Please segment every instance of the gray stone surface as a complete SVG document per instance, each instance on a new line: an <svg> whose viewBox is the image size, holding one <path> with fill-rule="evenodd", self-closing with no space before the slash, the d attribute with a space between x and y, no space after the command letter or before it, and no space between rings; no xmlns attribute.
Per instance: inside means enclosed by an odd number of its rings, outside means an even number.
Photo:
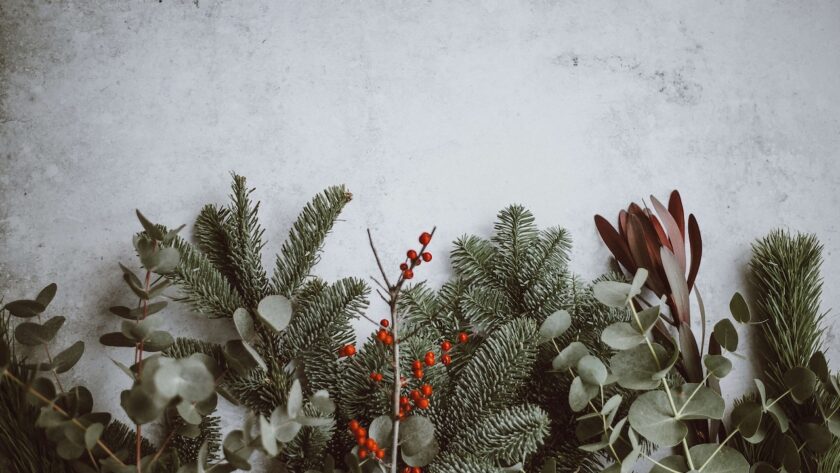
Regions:
<svg viewBox="0 0 840 473"><path fill-rule="evenodd" d="M613 214L628 202L679 189L704 230L704 259L699 281L712 320L726 313L731 292L741 290L751 241L778 226L817 233L825 245L825 308L838 307L840 172L840 2L457 1L319 2L262 1L120 2L2 0L0 9L0 286L6 299L30 295L51 280L60 283L54 313L70 317L59 345L81 338L89 345L83 364L68 375L91 386L101 406L113 408L126 380L104 355L126 359L129 353L98 347L97 336L118 326L105 308L132 299L121 283L117 262L134 263L129 237L138 229L134 207L167 224L191 223L203 203L225 201L231 169L248 176L263 203L262 215L270 240L265 258L269 264L298 209L316 192L333 183L347 183L356 195L330 240L318 273L327 278L370 275L375 269L366 246L364 228L374 229L387 261L395 262L420 231L437 223L436 260L418 272L438 285L447 275L448 242L467 231L487 235L497 210L514 201L531 207L541 225L564 224L575 238L573 268L588 278L606 269L607 253L593 229L592 214ZM172 330L223 340L233 331L230 322L205 320L184 310L171 313ZM836 317L828 316L829 341L835 343Z"/></svg>

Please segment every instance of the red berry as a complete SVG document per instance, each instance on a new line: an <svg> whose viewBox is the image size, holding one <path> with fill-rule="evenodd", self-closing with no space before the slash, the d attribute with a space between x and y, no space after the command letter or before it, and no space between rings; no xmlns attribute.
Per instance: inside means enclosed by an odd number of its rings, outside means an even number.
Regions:
<svg viewBox="0 0 840 473"><path fill-rule="evenodd" d="M409 404L409 398L406 396L401 396L400 399L400 405L404 406Z"/></svg>
<svg viewBox="0 0 840 473"><path fill-rule="evenodd" d="M410 396L412 400L416 401L420 399L422 397L420 392L418 390L414 389L410 391Z"/></svg>
<svg viewBox="0 0 840 473"><path fill-rule="evenodd" d="M358 430L361 427L358 421L356 420L351 420L348 425L350 431L354 432Z"/></svg>
<svg viewBox="0 0 840 473"><path fill-rule="evenodd" d="M425 363L427 366L431 366L435 364L435 357L434 353L428 351L425 355Z"/></svg>
<svg viewBox="0 0 840 473"><path fill-rule="evenodd" d="M420 236L419 238L419 242L423 245L428 245L431 240L432 236L431 234L427 232L423 232Z"/></svg>
<svg viewBox="0 0 840 473"><path fill-rule="evenodd" d="M441 349L446 352L450 350L452 346L451 342L447 341L444 341L441 345Z"/></svg>
<svg viewBox="0 0 840 473"><path fill-rule="evenodd" d="M356 440L357 441L357 445L362 446L364 446L366 441L366 437L365 436L357 435Z"/></svg>
<svg viewBox="0 0 840 473"><path fill-rule="evenodd" d="M415 370L422 369L422 364L420 360L414 360L412 363L412 369Z"/></svg>
<svg viewBox="0 0 840 473"><path fill-rule="evenodd" d="M394 341L393 336L389 334L386 334L383 340L383 343L386 345L392 345Z"/></svg>
<svg viewBox="0 0 840 473"><path fill-rule="evenodd" d="M468 342L469 338L468 334L465 332L460 332L458 335L458 341L463 344Z"/></svg>
<svg viewBox="0 0 840 473"><path fill-rule="evenodd" d="M356 436L364 439L365 438L367 437L367 432L365 428L360 426L356 431Z"/></svg>
<svg viewBox="0 0 840 473"><path fill-rule="evenodd" d="M425 384L421 386L420 390L422 394L426 397L430 397L432 395L433 391L433 390L432 386L428 384Z"/></svg>
<svg viewBox="0 0 840 473"><path fill-rule="evenodd" d="M402 471L402 473L412 473L412 467L405 467Z"/></svg>
<svg viewBox="0 0 840 473"><path fill-rule="evenodd" d="M422 469L419 467L412 467L412 469L411 473L422 473Z"/></svg>
<svg viewBox="0 0 840 473"><path fill-rule="evenodd" d="M422 256L423 261L428 262L430 262L432 259L432 254L429 252L424 252L423 251Z"/></svg>
<svg viewBox="0 0 840 473"><path fill-rule="evenodd" d="M378 447L377 443L374 439L370 438L368 438L365 444L366 448L372 451L374 451L378 449Z"/></svg>
<svg viewBox="0 0 840 473"><path fill-rule="evenodd" d="M416 259L418 255L416 251L412 249L407 251L407 258L412 261Z"/></svg>
<svg viewBox="0 0 840 473"><path fill-rule="evenodd" d="M423 378L424 375L424 371L421 369L417 370L414 370L413 373L415 377L419 379Z"/></svg>
<svg viewBox="0 0 840 473"><path fill-rule="evenodd" d="M412 270L410 269L406 269L403 273L404 278L407 280L408 280L412 279L414 275Z"/></svg>
<svg viewBox="0 0 840 473"><path fill-rule="evenodd" d="M361 459L363 459L367 458L369 452L368 451L366 448L360 448L358 452L358 457Z"/></svg>
<svg viewBox="0 0 840 473"><path fill-rule="evenodd" d="M451 356L448 354L444 354L442 357L442 363L445 365L449 365L451 362Z"/></svg>
<svg viewBox="0 0 840 473"><path fill-rule="evenodd" d="M408 270L408 264L404 263L401 263L400 265L400 269L401 271L405 271Z"/></svg>
<svg viewBox="0 0 840 473"><path fill-rule="evenodd" d="M390 324L389 320L385 319L383 319L380 321L380 325L387 328Z"/></svg>
<svg viewBox="0 0 840 473"><path fill-rule="evenodd" d="M419 266L422 262L423 261L419 258L416 258L412 260L412 261L415 266Z"/></svg>
<svg viewBox="0 0 840 473"><path fill-rule="evenodd" d="M381 460L382 459L383 459L385 455L385 451L382 449L378 449L375 453L376 458Z"/></svg>
<svg viewBox="0 0 840 473"><path fill-rule="evenodd" d="M380 329L377 331L376 338L379 340L384 342L385 338L387 337L388 333L385 329Z"/></svg>
<svg viewBox="0 0 840 473"><path fill-rule="evenodd" d="M343 356L354 356L356 353L356 349L354 345L345 345L341 350L340 355Z"/></svg>
<svg viewBox="0 0 840 473"><path fill-rule="evenodd" d="M375 373L371 373L370 377L373 381L378 382L382 381L383 377L384 376L380 373L374 372Z"/></svg>
<svg viewBox="0 0 840 473"><path fill-rule="evenodd" d="M417 400L415 404L419 409L426 409L429 407L430 403L428 399L422 398L418 400Z"/></svg>

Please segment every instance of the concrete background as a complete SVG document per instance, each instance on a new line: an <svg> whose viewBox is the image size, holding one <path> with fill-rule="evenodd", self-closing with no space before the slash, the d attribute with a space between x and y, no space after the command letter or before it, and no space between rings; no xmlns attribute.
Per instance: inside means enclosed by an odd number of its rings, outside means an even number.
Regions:
<svg viewBox="0 0 840 473"><path fill-rule="evenodd" d="M608 256L593 227L593 213L613 215L630 201L681 189L687 209L696 214L703 232L704 256L699 281L712 320L726 313L731 292L741 289L751 241L777 226L817 233L825 245L825 309L840 306L838 207L840 203L840 2L661 1L377 2L121 2L4 0L0 5L0 282L6 300L28 296L53 280L61 288L50 312L70 317L58 345L80 338L87 342L87 356L68 376L91 387L100 407L115 409L126 380L104 355L128 360L128 352L100 347L96 338L120 325L105 308L133 300L121 282L117 261L136 265L129 238L138 228L134 208L165 224L192 223L202 203L226 201L231 169L248 176L263 204L261 215L270 240L264 255L269 266L296 213L313 194L332 183L346 183L356 195L330 239L318 273L327 278L374 273L363 229L374 229L385 259L395 263L421 230L438 225L435 263L418 271L437 285L446 278L448 242L465 232L488 235L497 210L520 201L534 211L541 226L564 224L575 238L573 268L589 279L605 270ZM202 334L218 341L231 337L230 322L204 320L183 310L172 312L172 332ZM826 324L830 342L835 343L836 318L830 314ZM750 370L741 370L734 382L747 383Z"/></svg>

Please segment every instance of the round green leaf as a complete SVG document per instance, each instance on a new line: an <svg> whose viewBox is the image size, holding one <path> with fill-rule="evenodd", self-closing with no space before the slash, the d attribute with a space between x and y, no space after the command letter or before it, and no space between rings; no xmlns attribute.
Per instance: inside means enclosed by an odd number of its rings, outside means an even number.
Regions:
<svg viewBox="0 0 840 473"><path fill-rule="evenodd" d="M587 406L590 400L598 394L599 390L598 386L584 383L581 378L578 376L574 378L569 391L569 405L574 412L579 412Z"/></svg>
<svg viewBox="0 0 840 473"><path fill-rule="evenodd" d="M402 449L401 454L403 460L407 465L415 467L423 467L431 463L432 461L439 452L439 446L437 440L433 439L431 442L419 451L411 455L404 449Z"/></svg>
<svg viewBox="0 0 840 473"><path fill-rule="evenodd" d="M171 334L165 331L152 331L146 338L143 344L143 351L150 352L156 352L163 351L174 343L174 340Z"/></svg>
<svg viewBox="0 0 840 473"><path fill-rule="evenodd" d="M622 396L619 394L615 394L605 402L600 411L601 415L609 415L618 408L621 404L622 400Z"/></svg>
<svg viewBox="0 0 840 473"><path fill-rule="evenodd" d="M659 366L650 351L647 345L639 345L631 349L618 352L610 359L610 369L617 379L619 385L627 389L644 390L655 389L659 384L662 377L655 377L660 370ZM661 345L652 344L659 360L665 360L666 354L665 350Z"/></svg>
<svg viewBox="0 0 840 473"><path fill-rule="evenodd" d="M158 274L164 275L172 273L177 267L180 262L180 255L177 249L173 247L163 247L165 248L160 248L154 253L151 261L152 263L148 269Z"/></svg>
<svg viewBox="0 0 840 473"><path fill-rule="evenodd" d="M809 361L808 366L815 374L822 383L829 383L830 374L827 362L825 356L822 351L816 351L811 357Z"/></svg>
<svg viewBox="0 0 840 473"><path fill-rule="evenodd" d="M722 397L712 389L701 384L687 383L672 389L673 400L679 414L677 417L684 420L713 419L719 420L723 418L725 407L725 403Z"/></svg>
<svg viewBox="0 0 840 473"><path fill-rule="evenodd" d="M738 334L732 322L728 319L721 319L714 327L713 332L716 340L720 345L720 346L728 351L733 352L737 350L738 344Z"/></svg>
<svg viewBox="0 0 840 473"><path fill-rule="evenodd" d="M257 334L253 320L251 316L245 308L237 308L233 314L233 318L236 329L241 338L247 342L251 343L255 339Z"/></svg>
<svg viewBox="0 0 840 473"><path fill-rule="evenodd" d="M28 300L19 300L8 303L3 308L8 311L13 316L21 318L29 318L37 316L45 310L44 306L36 301Z"/></svg>
<svg viewBox="0 0 840 473"><path fill-rule="evenodd" d="M833 438L829 429L825 424L810 422L802 422L797 426L800 433L808 448L815 453L822 454L828 451L832 444Z"/></svg>
<svg viewBox="0 0 840 473"><path fill-rule="evenodd" d="M577 364L577 371L579 376L585 383L593 385L600 386L604 384L608 375L607 369L601 360L594 356L590 355L586 355L579 360Z"/></svg>
<svg viewBox="0 0 840 473"><path fill-rule="evenodd" d="M684 423L674 418L667 395L661 391L650 391L642 394L634 401L629 410L628 417L631 426L641 435L659 446L670 447L678 444L687 436L688 428Z"/></svg>
<svg viewBox="0 0 840 473"><path fill-rule="evenodd" d="M641 333L646 334L655 325L659 318L660 310L660 306L656 305L645 309L637 313L638 321L634 320L631 324L635 329Z"/></svg>
<svg viewBox="0 0 840 473"><path fill-rule="evenodd" d="M714 376L719 379L723 378L729 374L732 368L732 364L729 359L722 355L705 355L703 358L703 362L707 370Z"/></svg>
<svg viewBox="0 0 840 473"><path fill-rule="evenodd" d="M85 345L83 341L78 341L58 354L53 359L53 365L56 372L61 373L68 371L80 360L84 352Z"/></svg>
<svg viewBox="0 0 840 473"><path fill-rule="evenodd" d="M266 364L258 353L248 344L241 340L231 340L226 343L223 350L227 363L240 373L244 373L258 367L266 370Z"/></svg>
<svg viewBox="0 0 840 473"><path fill-rule="evenodd" d="M626 283L613 281L600 281L593 286L593 296L601 303L610 307L621 308L625 307L628 301L628 297L630 293L631 285Z"/></svg>
<svg viewBox="0 0 840 473"><path fill-rule="evenodd" d="M276 456L279 452L276 437L277 428L281 427L279 425L276 427L271 425L271 423L263 416L259 416L260 436L261 445L265 451L270 456Z"/></svg>
<svg viewBox="0 0 840 473"><path fill-rule="evenodd" d="M791 396L795 402L801 404L811 397L815 391L817 378L815 374L810 369L803 367L794 367L787 371L783 376L783 380L785 384L791 392Z"/></svg>
<svg viewBox="0 0 840 473"><path fill-rule="evenodd" d="M58 316L50 319L43 324L31 322L23 322L16 327L14 332L15 338L20 344L28 346L36 346L48 343L53 339L65 321L64 317Z"/></svg>
<svg viewBox="0 0 840 473"><path fill-rule="evenodd" d="M55 283L51 283L40 291L36 297L35 301L45 308L49 305L54 298L57 291L57 286Z"/></svg>
<svg viewBox="0 0 840 473"><path fill-rule="evenodd" d="M146 392L141 385L137 385L130 390L121 391L121 405L131 420L137 424L145 424L153 421L159 418L163 412L165 405L157 401L156 397Z"/></svg>
<svg viewBox="0 0 840 473"><path fill-rule="evenodd" d="M251 469L251 465L248 461L253 451L246 440L243 431L239 430L234 430L225 436L222 447L224 458L231 464L237 468L247 471ZM269 435L274 435L272 434L269 429ZM274 445L276 449L276 441Z"/></svg>
<svg viewBox="0 0 840 473"><path fill-rule="evenodd" d="M766 462L759 462L752 465L750 469L750 473L779 473L777 469L770 464Z"/></svg>
<svg viewBox="0 0 840 473"><path fill-rule="evenodd" d="M749 473L750 466L742 454L733 448L716 444L709 443L696 445L690 448L689 452L695 465L705 465L702 471L705 473Z"/></svg>
<svg viewBox="0 0 840 473"><path fill-rule="evenodd" d="M287 412L290 417L293 418L297 417L303 409L303 397L301 385L299 380L295 379L293 382L288 394L287 407Z"/></svg>
<svg viewBox="0 0 840 473"><path fill-rule="evenodd" d="M50 400L54 400L56 397L56 389L52 381L44 377L40 377L33 380L31 386L31 390ZM27 401L33 405L41 405L44 401L34 395L27 393Z"/></svg>
<svg viewBox="0 0 840 473"><path fill-rule="evenodd" d="M753 437L758 431L761 423L763 412L762 406L755 402L747 400L741 403L734 408L731 414L731 418L732 426L737 429L745 438Z"/></svg>
<svg viewBox="0 0 840 473"><path fill-rule="evenodd" d="M781 464L787 472L795 473L800 471L801 463L800 453L796 442L793 438L786 434L778 437L775 445L772 451L774 455L777 464Z"/></svg>
<svg viewBox="0 0 840 473"><path fill-rule="evenodd" d="M393 423L389 416L385 415L382 415L375 418L371 423L368 429L368 436L373 439L380 445L387 445L392 433Z"/></svg>
<svg viewBox="0 0 840 473"><path fill-rule="evenodd" d="M418 453L430 444L434 439L435 428L431 421L426 417L417 415L413 415L400 422L400 429L399 433L401 446L410 455Z"/></svg>
<svg viewBox="0 0 840 473"><path fill-rule="evenodd" d="M84 437L85 443L85 447L92 450L97 443L101 435L104 430L104 425L100 423L94 423L86 428Z"/></svg>
<svg viewBox="0 0 840 473"><path fill-rule="evenodd" d="M604 329L601 336L601 340L612 349L619 350L624 350L632 348L644 342L646 338L639 331L630 324L625 322L619 322L610 325Z"/></svg>
<svg viewBox="0 0 840 473"><path fill-rule="evenodd" d="M102 345L114 347L134 347L138 343L129 338L120 332L113 332L105 334L100 337L100 342Z"/></svg>
<svg viewBox="0 0 840 473"><path fill-rule="evenodd" d="M736 292L730 300L730 311L734 319L740 323L748 323L751 319L750 310L744 298L740 293Z"/></svg>
<svg viewBox="0 0 840 473"><path fill-rule="evenodd" d="M788 431L789 425L789 421L787 415L784 410L778 402L773 404L769 404L764 408L766 412L768 412L774 420L783 434Z"/></svg>
<svg viewBox="0 0 840 473"><path fill-rule="evenodd" d="M564 310L558 310L550 315L541 325L539 329L539 334L542 340L551 340L563 334L571 325L571 318L568 312Z"/></svg>
<svg viewBox="0 0 840 473"><path fill-rule="evenodd" d="M261 320L275 331L280 331L287 327L292 317L292 307L289 299L281 295L271 295L262 299L258 305L257 312Z"/></svg>
<svg viewBox="0 0 840 473"><path fill-rule="evenodd" d="M589 350L580 342L575 341L571 343L566 347L553 359L552 366L554 370L565 371L575 366L581 358L589 354Z"/></svg>
<svg viewBox="0 0 840 473"><path fill-rule="evenodd" d="M332 414L335 410L336 406L334 402L330 397L328 391L324 390L320 390L315 392L310 399L310 401L315 408L320 412L324 414Z"/></svg>

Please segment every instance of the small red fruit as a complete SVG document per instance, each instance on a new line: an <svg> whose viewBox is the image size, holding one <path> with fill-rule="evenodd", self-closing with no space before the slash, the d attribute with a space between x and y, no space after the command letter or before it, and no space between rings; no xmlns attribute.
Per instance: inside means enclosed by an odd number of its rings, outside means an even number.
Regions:
<svg viewBox="0 0 840 473"><path fill-rule="evenodd" d="M375 373L371 373L370 378L375 382L381 382L383 378L383 376L381 373L373 372Z"/></svg>
<svg viewBox="0 0 840 473"><path fill-rule="evenodd" d="M405 271L404 269L403 275L406 280L408 280L412 279L414 275L412 270L410 269L406 269Z"/></svg>
<svg viewBox="0 0 840 473"><path fill-rule="evenodd" d="M401 396L400 399L400 405L403 406L410 404L408 403L410 402L408 397L406 396Z"/></svg>
<svg viewBox="0 0 840 473"><path fill-rule="evenodd" d="M413 373L415 377L415 378L419 379L423 378L424 374L424 371L421 369L417 370L414 370Z"/></svg>
<svg viewBox="0 0 840 473"><path fill-rule="evenodd" d="M360 447L365 445L366 441L366 437L364 436L357 435L356 439L357 443Z"/></svg>
<svg viewBox="0 0 840 473"><path fill-rule="evenodd" d="M458 335L458 341L463 344L468 342L469 338L468 334L465 332L460 332Z"/></svg>
<svg viewBox="0 0 840 473"><path fill-rule="evenodd" d="M383 340L382 340L385 345L392 345L394 341L393 336L389 334L386 334Z"/></svg>
<svg viewBox="0 0 840 473"><path fill-rule="evenodd" d="M343 356L353 357L356 353L356 349L354 345L345 345L340 351L340 355Z"/></svg>
<svg viewBox="0 0 840 473"><path fill-rule="evenodd" d="M447 340L443 342L442 341L441 348L444 352L449 351L452 347L452 343Z"/></svg>
<svg viewBox="0 0 840 473"><path fill-rule="evenodd" d="M407 258L412 261L416 259L418 255L416 251L412 249L407 251Z"/></svg>
<svg viewBox="0 0 840 473"><path fill-rule="evenodd" d="M421 386L420 390L422 394L426 397L428 397L432 396L433 392L433 390L432 386L428 384L425 384Z"/></svg>
<svg viewBox="0 0 840 473"><path fill-rule="evenodd" d="M411 473L422 473L422 469L419 467L412 467L412 469Z"/></svg>
<svg viewBox="0 0 840 473"><path fill-rule="evenodd" d="M422 256L423 261L428 262L430 262L432 259L432 254L429 252L424 252L423 251Z"/></svg>
<svg viewBox="0 0 840 473"><path fill-rule="evenodd" d="M367 449L365 448L360 448L358 452L358 457L361 459L366 459L369 453Z"/></svg>
<svg viewBox="0 0 840 473"><path fill-rule="evenodd" d="M442 360L441 360L443 364L448 366L451 362L451 357L449 354L445 354L442 356Z"/></svg>
<svg viewBox="0 0 840 473"><path fill-rule="evenodd" d="M431 240L432 236L431 234L427 232L423 232L420 236L419 238L419 242L424 246L429 244Z"/></svg>
<svg viewBox="0 0 840 473"><path fill-rule="evenodd" d="M426 409L429 407L430 403L428 399L422 398L417 401L416 401L415 405L420 409Z"/></svg>
<svg viewBox="0 0 840 473"><path fill-rule="evenodd" d="M381 326L386 328L389 327L390 323L388 319L382 319L380 322L380 324Z"/></svg>
<svg viewBox="0 0 840 473"><path fill-rule="evenodd" d="M349 422L348 426L350 431L354 432L354 433L361 427L359 422L358 421L354 419Z"/></svg>
<svg viewBox="0 0 840 473"><path fill-rule="evenodd" d="M427 366L431 366L435 364L435 357L434 353L428 351L425 355L424 359L425 363Z"/></svg>
<svg viewBox="0 0 840 473"><path fill-rule="evenodd" d="M400 265L400 269L401 271L405 271L408 270L408 264L404 263L401 263Z"/></svg>
<svg viewBox="0 0 840 473"><path fill-rule="evenodd" d="M420 360L414 360L412 363L412 369L415 370L422 369L422 364Z"/></svg>
<svg viewBox="0 0 840 473"><path fill-rule="evenodd" d="M363 438L363 439L367 437L367 432L365 428L363 427L359 427L356 431L356 436L359 437Z"/></svg>
<svg viewBox="0 0 840 473"><path fill-rule="evenodd" d="M383 459L385 455L385 451L382 449L378 449L375 453L376 458L381 460L382 459Z"/></svg>
<svg viewBox="0 0 840 473"><path fill-rule="evenodd" d="M411 399L415 401L415 402L420 399L422 398L421 394L418 390L414 389L410 391L410 395Z"/></svg>
<svg viewBox="0 0 840 473"><path fill-rule="evenodd" d="M378 447L377 443L374 439L370 438L368 438L365 444L365 447L369 450L374 451L378 449Z"/></svg>

